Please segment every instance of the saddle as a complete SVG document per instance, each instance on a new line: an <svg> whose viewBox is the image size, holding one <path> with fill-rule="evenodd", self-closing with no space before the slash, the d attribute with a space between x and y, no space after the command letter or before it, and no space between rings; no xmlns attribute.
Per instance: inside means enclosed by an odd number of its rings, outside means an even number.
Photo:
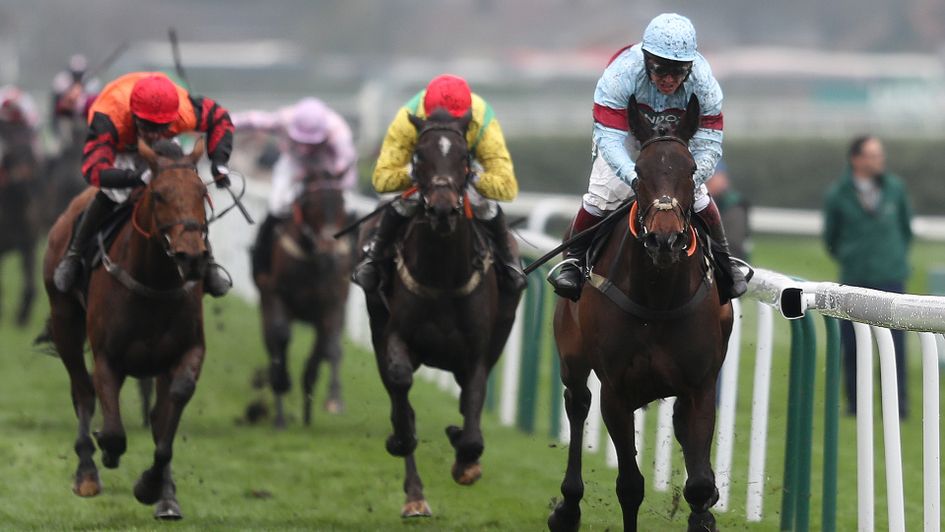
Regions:
<svg viewBox="0 0 945 532"><path fill-rule="evenodd" d="M130 200L116 206L84 249L80 250L84 266L83 276L80 280L79 289L83 295L87 295L89 283L92 272L102 264L102 247L107 250L114 241L120 231L131 217L136 197L132 197ZM83 210L76 219L72 229L74 238L76 230L87 213ZM103 245L99 245L100 241Z"/></svg>

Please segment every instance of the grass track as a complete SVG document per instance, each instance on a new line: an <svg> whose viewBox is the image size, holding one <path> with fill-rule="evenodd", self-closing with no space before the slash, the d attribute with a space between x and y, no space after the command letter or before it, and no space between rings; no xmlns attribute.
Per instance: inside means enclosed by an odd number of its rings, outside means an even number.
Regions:
<svg viewBox="0 0 945 532"><path fill-rule="evenodd" d="M298 377L312 333L298 326L290 355L295 383L288 404L293 417L289 430L276 434L266 426L243 426L235 423L248 401L257 395L249 386L250 371L264 362L257 312L234 298L207 304L208 356L195 398L187 408L175 448L175 473L185 521L171 525L152 521L150 509L135 502L130 490L138 474L148 465L153 448L149 434L140 427L137 395L131 385L122 400L130 447L118 470L101 470L105 490L99 497L85 501L71 494L70 484L76 461L72 448L76 424L69 397L67 376L58 359L34 353L29 345L47 311L43 297L27 330L15 330L10 323L18 278L11 260L5 260L3 276L3 319L0 323L0 470L7 482L0 483L0 529L137 529L226 530L249 529L385 530L400 528L436 530L541 530L564 469L566 450L547 437L546 409L540 408L538 432L530 436L499 426L493 414L485 417L484 479L469 489L454 484L448 473L453 457L442 428L459 420L455 400L426 383L418 383L411 395L417 414L420 445L417 458L434 518L401 524L398 514L402 501L402 461L387 455L382 446L389 431L387 398L378 380L372 354L348 347L343 371L348 412L336 418L319 412L311 428L301 427ZM740 414L749 411L754 342L750 314L741 368L732 511L718 514L720 527L727 530L771 530L777 527L784 452L781 438L769 438L764 522L748 525L743 518L748 420ZM921 527L921 476L920 379L916 340L909 338L912 418L903 425L908 529ZM818 245L810 239L768 238L758 240L755 257L760 265L811 278L828 279L833 274ZM620 530L620 513L613 491L614 471L606 468L600 454L585 456L584 530ZM674 492L682 487L682 472L677 470L670 493L657 493L650 486L641 513L641 529L685 529L685 502L674 516ZM855 431L853 419L842 419L840 531L855 528ZM787 328L778 324L769 433L782 433L784 424ZM945 262L945 245L922 245L914 253L917 271L909 290L923 292L926 268L931 262ZM812 526L819 529L820 453L815 449L812 506ZM877 524L885 526L884 477L877 471ZM822 390L815 399L815 448L821 441ZM882 464L881 438L876 441L877 464ZM824 377L819 354L818 379Z"/></svg>

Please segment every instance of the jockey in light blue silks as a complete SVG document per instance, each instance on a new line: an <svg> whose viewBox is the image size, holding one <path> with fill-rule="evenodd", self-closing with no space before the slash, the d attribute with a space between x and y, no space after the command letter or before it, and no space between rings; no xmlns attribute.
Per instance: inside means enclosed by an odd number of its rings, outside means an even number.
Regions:
<svg viewBox="0 0 945 532"><path fill-rule="evenodd" d="M632 185L636 177L634 159L641 145L628 133L627 110L630 97L635 96L639 108L655 127L663 123L671 127L682 115L692 94L698 98L702 115L700 127L688 144L697 166L694 174L695 198L693 208L709 229L711 238L720 247L714 254L732 280L727 295L732 298L742 295L748 288L743 273L732 264L718 208L707 193L704 182L711 177L722 154L723 125L722 106L723 95L707 61L697 50L696 32L689 19L677 14L661 14L652 20L645 30L642 43L625 47L614 55L597 84L594 99L593 160L588 191L583 198L583 205L574 220L571 235L576 234L593 226L634 195ZM586 238L571 245L565 252L565 260L552 270L549 281L561 297L578 300L587 271L586 254L591 238Z"/></svg>

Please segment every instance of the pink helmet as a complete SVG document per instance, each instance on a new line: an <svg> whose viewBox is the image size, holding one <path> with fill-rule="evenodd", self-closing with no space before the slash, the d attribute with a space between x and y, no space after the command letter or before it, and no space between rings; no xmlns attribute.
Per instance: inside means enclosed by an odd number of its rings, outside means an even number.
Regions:
<svg viewBox="0 0 945 532"><path fill-rule="evenodd" d="M293 141L304 144L318 144L324 142L328 136L328 126L327 122L329 110L323 101L310 97L301 100L294 106L291 119L287 129L288 136Z"/></svg>

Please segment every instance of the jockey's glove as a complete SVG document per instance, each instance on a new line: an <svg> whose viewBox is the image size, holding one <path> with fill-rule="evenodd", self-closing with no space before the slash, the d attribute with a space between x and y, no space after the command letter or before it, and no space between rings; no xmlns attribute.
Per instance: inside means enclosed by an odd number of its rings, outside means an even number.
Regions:
<svg viewBox="0 0 945 532"><path fill-rule="evenodd" d="M222 189L230 186L231 182L229 176L229 170L226 164L211 164L211 171L216 187Z"/></svg>
<svg viewBox="0 0 945 532"><path fill-rule="evenodd" d="M99 187L104 188L112 189L133 188L143 186L147 183L141 178L149 169L145 166L134 169L128 169L110 168L101 171L99 175Z"/></svg>

